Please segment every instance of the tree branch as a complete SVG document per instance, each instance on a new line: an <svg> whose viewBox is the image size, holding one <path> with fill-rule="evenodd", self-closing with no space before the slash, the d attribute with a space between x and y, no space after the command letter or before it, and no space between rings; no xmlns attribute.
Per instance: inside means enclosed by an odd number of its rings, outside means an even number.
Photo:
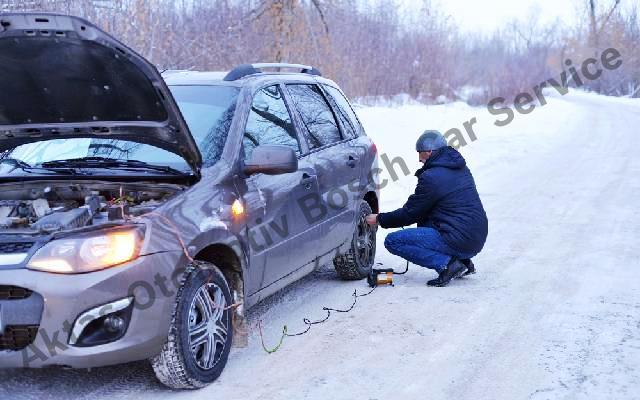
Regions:
<svg viewBox="0 0 640 400"><path fill-rule="evenodd" d="M329 32L329 28L327 23L325 17L324 13L319 2L319 0L311 0L311 2L319 13L320 17L325 29L325 32L328 36Z"/></svg>
<svg viewBox="0 0 640 400"><path fill-rule="evenodd" d="M599 29L598 30L598 36L601 34L604 28L608 22L613 13L616 9L618 6L620 2L620 0L615 0L615 1L609 12L603 21Z"/></svg>

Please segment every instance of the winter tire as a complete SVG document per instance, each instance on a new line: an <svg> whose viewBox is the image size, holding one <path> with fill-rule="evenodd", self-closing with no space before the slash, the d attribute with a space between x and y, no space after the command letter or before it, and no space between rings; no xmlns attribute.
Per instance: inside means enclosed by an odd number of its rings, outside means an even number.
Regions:
<svg viewBox="0 0 640 400"><path fill-rule="evenodd" d="M178 291L174 312L168 334L168 338L159 355L153 357L150 361L158 379L168 387L176 389L195 389L205 387L217 379L225 367L229 354L233 337L232 310L228 307L232 304L229 286L222 272L213 264L198 261L191 264L185 273L182 285Z"/></svg>
<svg viewBox="0 0 640 400"><path fill-rule="evenodd" d="M358 211L353 237L349 251L345 254L337 256L333 261L335 269L339 277L344 280L357 280L364 279L370 272L374 263L376 247L376 227L373 227L366 223L365 217L373 212L366 201L361 201Z"/></svg>

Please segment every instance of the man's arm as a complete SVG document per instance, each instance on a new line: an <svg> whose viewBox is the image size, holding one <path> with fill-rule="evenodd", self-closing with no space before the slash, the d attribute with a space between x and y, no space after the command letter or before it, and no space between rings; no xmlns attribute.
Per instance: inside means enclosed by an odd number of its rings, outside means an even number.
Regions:
<svg viewBox="0 0 640 400"><path fill-rule="evenodd" d="M424 174L419 177L418 184L414 193L408 199L404 206L392 212L382 213L378 214L376 219L382 228L392 228L401 227L417 223L420 218L426 215L438 199L435 190L435 184Z"/></svg>

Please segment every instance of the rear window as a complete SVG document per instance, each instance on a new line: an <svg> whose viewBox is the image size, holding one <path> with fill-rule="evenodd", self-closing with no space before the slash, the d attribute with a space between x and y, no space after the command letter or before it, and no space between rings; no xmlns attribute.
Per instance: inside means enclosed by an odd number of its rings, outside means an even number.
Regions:
<svg viewBox="0 0 640 400"><path fill-rule="evenodd" d="M333 113L319 87L315 85L295 84L289 84L287 87L299 113L306 129L305 136L307 136L310 149L313 149L329 145L342 140L343 138Z"/></svg>
<svg viewBox="0 0 640 400"><path fill-rule="evenodd" d="M359 120L349 102L340 90L334 87L326 85L322 85L332 99L336 102L340 119L342 121L347 120L351 122L351 127L357 132L356 136L364 133L364 130L360 124Z"/></svg>

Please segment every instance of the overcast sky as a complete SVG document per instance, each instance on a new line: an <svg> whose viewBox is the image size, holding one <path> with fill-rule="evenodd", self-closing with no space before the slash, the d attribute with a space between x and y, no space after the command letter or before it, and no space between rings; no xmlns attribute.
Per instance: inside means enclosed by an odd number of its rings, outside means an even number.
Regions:
<svg viewBox="0 0 640 400"><path fill-rule="evenodd" d="M453 16L456 20L461 29L470 31L485 30L493 31L497 27L515 18L525 19L533 12L539 12L541 22L549 22L557 18L567 20L568 24L573 24L576 7L574 0L438 0L444 12Z"/></svg>
<svg viewBox="0 0 640 400"><path fill-rule="evenodd" d="M574 24L578 0L432 0L434 5L438 5L443 12L450 15L457 21L462 31L472 31L491 32L516 18L521 19L526 19L534 12L538 11L541 22L550 22L558 18L570 25ZM401 0L410 7L419 7L420 1L412 0ZM625 0L631 2L636 2L640 0Z"/></svg>

